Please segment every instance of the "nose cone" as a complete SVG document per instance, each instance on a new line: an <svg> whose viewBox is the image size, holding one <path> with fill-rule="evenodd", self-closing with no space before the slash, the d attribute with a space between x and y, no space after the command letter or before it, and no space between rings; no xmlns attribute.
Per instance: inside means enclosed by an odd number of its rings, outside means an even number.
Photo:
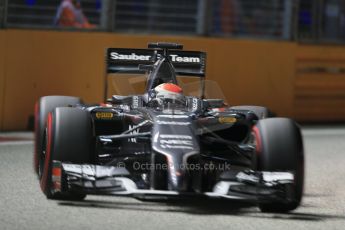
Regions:
<svg viewBox="0 0 345 230"><path fill-rule="evenodd" d="M174 191L183 192L187 191L188 189L188 182L187 184L188 178L188 173L187 175L186 171L178 170L180 171L172 171L170 168L169 170L169 189Z"/></svg>
<svg viewBox="0 0 345 230"><path fill-rule="evenodd" d="M196 127L191 117L181 112L181 114L166 113L158 114L156 117L153 127L152 134L153 138L152 145L152 149L158 154L165 155L168 165L168 173L167 177L169 190L182 192L188 190L188 184L190 177L187 168L187 161L190 156L200 153L199 140L195 133Z"/></svg>

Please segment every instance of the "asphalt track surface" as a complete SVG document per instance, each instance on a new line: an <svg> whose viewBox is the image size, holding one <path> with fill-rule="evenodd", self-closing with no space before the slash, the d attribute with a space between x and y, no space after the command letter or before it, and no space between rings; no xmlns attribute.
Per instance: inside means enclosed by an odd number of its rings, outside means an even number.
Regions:
<svg viewBox="0 0 345 230"><path fill-rule="evenodd" d="M25 139L33 138L31 133L0 134L0 175L0 230L15 229L51 230L56 229L129 229L138 229L142 230L163 229L265 229L323 229L345 229L345 126L319 127L313 127L304 127L303 132L306 156L306 185L304 198L301 207L289 214L269 214L261 213L256 207L244 206L230 202L190 201L184 201L167 203L163 202L145 202L130 198L88 196L84 202L61 202L47 200L40 191L38 182L32 168L32 162L33 142ZM25 137L18 141L12 141L18 136Z"/></svg>

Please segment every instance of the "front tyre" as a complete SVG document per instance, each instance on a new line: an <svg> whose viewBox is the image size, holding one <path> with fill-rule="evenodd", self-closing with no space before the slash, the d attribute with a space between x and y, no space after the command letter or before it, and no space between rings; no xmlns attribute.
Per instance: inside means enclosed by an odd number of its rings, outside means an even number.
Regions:
<svg viewBox="0 0 345 230"><path fill-rule="evenodd" d="M86 195L74 193L67 193L61 194L52 192L52 165L54 160L64 162L68 162L78 164L82 164L91 163L93 154L92 135L92 123L90 114L86 111L76 108L57 108L48 114L44 149L40 161L43 166L43 169L39 176L41 189L48 199L79 200L84 199Z"/></svg>
<svg viewBox="0 0 345 230"><path fill-rule="evenodd" d="M258 170L263 171L289 171L294 172L295 182L292 189L293 191L293 196L291 200L287 202L275 202L258 204L262 212L288 212L297 208L301 201L303 192L304 176L304 158L303 145L301 133L299 128L293 120L285 118L268 118L270 119L259 120L253 130L256 138L257 162Z"/></svg>
<svg viewBox="0 0 345 230"><path fill-rule="evenodd" d="M74 106L82 103L81 99L77 97L67 96L44 96L46 97L41 97L35 106L35 139L34 162L34 169L37 174L39 174L40 167L39 162L43 149L43 145L44 135L46 124L48 113L53 111L54 108L61 107Z"/></svg>

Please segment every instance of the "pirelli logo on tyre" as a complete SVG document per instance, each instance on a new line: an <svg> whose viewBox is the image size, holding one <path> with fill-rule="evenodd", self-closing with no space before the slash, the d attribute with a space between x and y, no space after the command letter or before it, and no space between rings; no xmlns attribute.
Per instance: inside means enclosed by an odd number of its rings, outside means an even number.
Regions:
<svg viewBox="0 0 345 230"><path fill-rule="evenodd" d="M114 113L108 112L97 112L95 116L96 116L97 119L101 119L105 120L108 119L112 119L114 115L112 114Z"/></svg>

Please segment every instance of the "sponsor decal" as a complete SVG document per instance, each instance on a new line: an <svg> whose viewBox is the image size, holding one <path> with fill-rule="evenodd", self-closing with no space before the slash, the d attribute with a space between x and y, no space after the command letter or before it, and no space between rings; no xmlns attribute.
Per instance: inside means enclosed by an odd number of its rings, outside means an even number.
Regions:
<svg viewBox="0 0 345 230"><path fill-rule="evenodd" d="M188 135L182 135L166 134L161 134L160 136L161 138L176 139L183 139L192 140L192 137Z"/></svg>
<svg viewBox="0 0 345 230"><path fill-rule="evenodd" d="M159 134L160 140L160 147L164 149L184 149L193 150L193 144L192 137L187 135L183 135L165 134L161 134L160 136Z"/></svg>
<svg viewBox="0 0 345 230"><path fill-rule="evenodd" d="M97 112L95 116L96 116L97 119L112 119L114 115L112 114L114 113L108 112Z"/></svg>
<svg viewBox="0 0 345 230"><path fill-rule="evenodd" d="M200 58L196 57L183 57L176 55L170 55L171 59L173 62L186 63L200 63Z"/></svg>
<svg viewBox="0 0 345 230"><path fill-rule="evenodd" d="M289 172L268 172L264 171L266 172L262 172L263 180L266 182L271 182L280 181L284 183L285 182L292 182L294 179L294 174L293 174Z"/></svg>
<svg viewBox="0 0 345 230"><path fill-rule="evenodd" d="M160 140L160 143L163 144L167 144L171 145L169 144L183 145L187 145L191 146L193 145L192 141L188 140L182 140L177 139L173 140Z"/></svg>
<svg viewBox="0 0 345 230"><path fill-rule="evenodd" d="M177 119L184 119L189 117L186 115L159 115L156 117L161 118Z"/></svg>
<svg viewBox="0 0 345 230"><path fill-rule="evenodd" d="M130 138L129 137L128 142L137 143L136 138ZM138 129L135 129L130 132L128 133L131 134L138 134L139 133ZM128 131L129 130L130 130L134 128L136 126L132 125L129 125Z"/></svg>
<svg viewBox="0 0 345 230"><path fill-rule="evenodd" d="M186 113L180 110L174 110L174 114L177 114L182 115ZM171 110L167 109L162 111L162 112L166 114L171 114Z"/></svg>
<svg viewBox="0 0 345 230"><path fill-rule="evenodd" d="M161 125L183 125L181 126L189 125L192 123L190 122L185 122L169 121L163 121L157 120L157 123Z"/></svg>
<svg viewBox="0 0 345 230"><path fill-rule="evenodd" d="M143 61L148 61L153 57L150 55L139 55L133 52L134 53L128 54L122 54L115 52L111 52L110 55L110 59L115 60L124 60ZM198 57L182 56L180 56L176 54L172 54L170 55L169 55L172 62L183 63L200 63L201 61L202 60Z"/></svg>
<svg viewBox="0 0 345 230"><path fill-rule="evenodd" d="M234 123L238 120L236 118L232 117L219 117L218 120L220 123Z"/></svg>
<svg viewBox="0 0 345 230"><path fill-rule="evenodd" d="M197 111L198 107L198 99L197 98L193 98L192 103L192 111Z"/></svg>
<svg viewBox="0 0 345 230"><path fill-rule="evenodd" d="M130 54L131 55L125 54L120 54L116 52L111 52L110 54L110 58L114 60L141 60L146 61L150 60L151 56L149 55L138 55L134 53Z"/></svg>
<svg viewBox="0 0 345 230"><path fill-rule="evenodd" d="M186 149L193 150L193 147L192 146L188 146L174 145L162 145L160 146L164 149Z"/></svg>
<svg viewBox="0 0 345 230"><path fill-rule="evenodd" d="M134 108L139 108L139 97L138 96L134 96L132 97L133 101L133 105L132 103L133 107Z"/></svg>

